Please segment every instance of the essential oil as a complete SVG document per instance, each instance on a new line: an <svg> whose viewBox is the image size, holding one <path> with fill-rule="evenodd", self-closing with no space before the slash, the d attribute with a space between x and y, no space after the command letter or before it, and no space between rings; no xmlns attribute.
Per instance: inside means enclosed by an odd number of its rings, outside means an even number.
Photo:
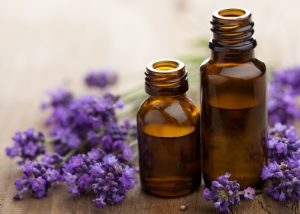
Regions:
<svg viewBox="0 0 300 214"><path fill-rule="evenodd" d="M140 175L142 188L147 192L162 197L175 197L185 195L194 191L198 186L200 182L200 160L199 117L199 110L193 103L185 93L188 89L187 74L183 63L175 60L159 60L148 65L146 72L146 84L145 88L149 96L140 107L137 117Z"/></svg>
<svg viewBox="0 0 300 214"><path fill-rule="evenodd" d="M249 187L260 188L262 183L260 178L261 170L266 161L267 118L266 107L266 69L265 64L254 57L254 49L256 46L256 41L252 36L254 32L250 12L246 10L233 8L217 11L213 14L212 25L213 38L209 44L211 51L211 58L205 61L200 67L201 79L201 139L203 150L203 175L206 185L210 186L212 181L226 172L232 173L232 178L238 181L242 188Z"/></svg>

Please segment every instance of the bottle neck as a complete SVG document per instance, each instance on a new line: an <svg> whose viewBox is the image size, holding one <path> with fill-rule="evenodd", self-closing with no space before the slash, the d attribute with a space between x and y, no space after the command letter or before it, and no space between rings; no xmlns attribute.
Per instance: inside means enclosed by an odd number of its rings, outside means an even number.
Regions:
<svg viewBox="0 0 300 214"><path fill-rule="evenodd" d="M254 24L251 17L251 13L249 11L242 9L231 8L217 11L213 14L212 20L211 22L212 26L211 30L213 33L213 37L210 41L209 46L212 51L212 55L211 56L213 60L223 62L239 62L248 61L254 57L254 49L257 45L256 41L252 36L254 32L253 28Z"/></svg>
<svg viewBox="0 0 300 214"><path fill-rule="evenodd" d="M229 51L222 51L220 52L212 50L211 53L211 58L213 61L220 62L237 62L242 63L240 62L245 62L249 61L255 57L254 53L254 49L251 49L247 51L237 51L233 52Z"/></svg>
<svg viewBox="0 0 300 214"><path fill-rule="evenodd" d="M168 60L161 60L153 62L147 65L145 75L146 75L145 80L145 90L149 95L154 96L174 96L184 94L188 89L187 71L185 69L185 65L181 62L176 60L172 60L166 59Z"/></svg>
<svg viewBox="0 0 300 214"><path fill-rule="evenodd" d="M188 97L187 96L186 92L185 92L181 94L176 94L172 93L174 94L169 93L157 94L149 94L149 98L150 97L154 99L164 99L162 100L169 99L177 99L175 100L182 98L182 97L184 98Z"/></svg>

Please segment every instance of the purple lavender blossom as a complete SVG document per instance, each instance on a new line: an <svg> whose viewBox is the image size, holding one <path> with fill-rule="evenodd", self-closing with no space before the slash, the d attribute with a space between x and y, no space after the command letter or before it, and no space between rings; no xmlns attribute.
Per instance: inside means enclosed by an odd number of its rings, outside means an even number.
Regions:
<svg viewBox="0 0 300 214"><path fill-rule="evenodd" d="M69 104L72 101L73 97L72 93L61 87L59 87L53 90L48 92L48 94L50 97L50 101L48 102L43 102L41 106L43 110L50 107L54 107L55 108L61 106L65 106Z"/></svg>
<svg viewBox="0 0 300 214"><path fill-rule="evenodd" d="M288 159L290 160L280 162L272 161L268 165L263 167L261 177L263 180L267 180L267 186L264 191L271 196L274 200L283 201L288 199L292 199L300 202L300 165L299 160Z"/></svg>
<svg viewBox="0 0 300 214"><path fill-rule="evenodd" d="M291 159L295 159L299 160L300 158L300 141L298 137L296 135L296 131L295 127L291 126L287 126L279 123L276 123L273 128L270 129L269 134L267 146L268 150L268 156L271 161L276 161L280 163L281 161Z"/></svg>
<svg viewBox="0 0 300 214"><path fill-rule="evenodd" d="M273 125L278 122L289 125L294 123L295 119L300 119L300 110L298 106L297 105L296 100L292 93L293 92L289 89L285 89L282 85L275 82L273 82L268 88L268 114L269 122L272 126Z"/></svg>
<svg viewBox="0 0 300 214"><path fill-rule="evenodd" d="M133 151L131 147L125 144L125 142L132 128L131 126L125 126L127 125L126 121L123 125L119 125L113 122L108 124L108 127L111 127L107 131L103 136L101 141L100 142L101 148L107 153L116 153L117 157L121 160L128 161L133 157Z"/></svg>
<svg viewBox="0 0 300 214"><path fill-rule="evenodd" d="M284 124L289 125L294 123L296 119L300 119L300 109L297 104L295 97L300 94L300 67L294 67L296 68L286 70L279 72L274 72L274 78L269 87L268 92L269 92L268 105L269 121L272 126L277 122L280 122Z"/></svg>
<svg viewBox="0 0 300 214"><path fill-rule="evenodd" d="M12 147L10 147L6 148L6 154L10 157L19 157L22 159L17 163L21 164L23 164L28 160L35 160L37 156L38 156L45 153L44 141L45 141L44 135L40 132L35 132L35 130L31 128L23 132L16 132L13 138L12 139L14 143Z"/></svg>
<svg viewBox="0 0 300 214"><path fill-rule="evenodd" d="M244 199L249 200L253 200L254 198L255 193L255 189L254 189L250 187L247 188L243 190L243 195Z"/></svg>
<svg viewBox="0 0 300 214"><path fill-rule="evenodd" d="M272 82L275 82L281 85L282 87L290 89L292 95L298 95L300 92L300 68L299 66L294 68L284 70L279 72L275 72L274 77L274 81Z"/></svg>
<svg viewBox="0 0 300 214"><path fill-rule="evenodd" d="M16 179L15 184L16 189L18 192L14 197L15 200L19 200L23 198L24 196L28 194L32 194L34 198L41 198L46 196L48 191L54 183L58 182L61 178L60 172L58 168L57 169L54 165L48 164L45 163L47 162L37 162L27 161L23 166L23 176L20 178Z"/></svg>
<svg viewBox="0 0 300 214"><path fill-rule="evenodd" d="M275 123L275 125L270 129L269 130L269 134L274 137L285 138L287 138L293 140L297 140L298 138L298 136L296 134L297 131L295 127L293 126L289 126L279 123Z"/></svg>
<svg viewBox="0 0 300 214"><path fill-rule="evenodd" d="M300 199L300 141L296 134L296 129L292 126L289 127L280 123L276 123L273 128L270 129L269 134L267 148L268 150L269 164L263 167L262 172L261 178L267 181L267 186L264 191L271 196L274 200L284 201L288 199L293 199L299 201Z"/></svg>
<svg viewBox="0 0 300 214"><path fill-rule="evenodd" d="M42 156L40 160L40 163L47 165L58 165L62 163L63 159L58 153L44 153L46 154Z"/></svg>
<svg viewBox="0 0 300 214"><path fill-rule="evenodd" d="M31 195L36 198L40 198L45 197L53 184L62 181L66 183L69 188L69 192L75 196L78 196L85 192L94 192L95 198L92 202L98 207L103 207L121 202L125 198L127 191L133 188L136 183L135 174L135 168L132 168L129 162L132 158L133 154L132 148L126 144L128 140L136 131L135 127L127 121L120 125L116 116L116 109L122 108L124 104L119 98L109 93L99 96L82 96L78 98L74 98L70 92L62 88L59 88L48 93L50 100L42 104L42 108L52 110L51 114L45 123L50 129L50 134L56 153L50 154L47 153L37 161L32 161L39 155L45 153L45 147L39 144L44 143L44 137L41 133L35 134L33 129L23 133L19 132L14 137L14 146L7 149L7 154L12 157L19 156L22 158L23 168L23 176L15 181L15 185L18 192L14 197L17 201L27 195ZM102 88L115 83L116 78L115 74L105 71L100 74L96 72L90 73L86 80L88 85Z"/></svg>
<svg viewBox="0 0 300 214"><path fill-rule="evenodd" d="M91 70L87 75L85 79L86 84L90 87L97 87L102 89L115 84L117 80L117 75L113 72L109 70L97 71L99 70Z"/></svg>
<svg viewBox="0 0 300 214"><path fill-rule="evenodd" d="M76 149L84 142L89 142L93 147L101 144L105 137L103 136L110 135L120 135L124 136L122 144L127 136L123 135L123 129L117 124L117 120L115 112L116 108L120 107L118 103L119 98L110 94L106 94L102 96L84 96L77 99L73 99L68 105L64 106L53 107L53 111L47 123L51 128L50 134L55 142L55 151L63 156L72 149Z"/></svg>
<svg viewBox="0 0 300 214"><path fill-rule="evenodd" d="M129 166L119 161L116 156L109 154L105 154L102 150L93 149L87 155L81 154L72 157L63 167L64 175L64 182L68 185L70 193L75 196L78 196L85 192L92 191L96 195L92 202L96 207L103 208L107 205L111 205L122 202L128 190L132 189L136 183L135 174L135 170Z"/></svg>
<svg viewBox="0 0 300 214"><path fill-rule="evenodd" d="M226 212L226 213L230 212L230 208L239 203L240 199L239 192L240 186L237 181L230 181L229 179L231 175L229 173L225 173L225 175L218 177L217 180L213 181L211 187L211 189L205 188L203 192L203 194L204 198L208 201L213 201L215 208L220 212Z"/></svg>

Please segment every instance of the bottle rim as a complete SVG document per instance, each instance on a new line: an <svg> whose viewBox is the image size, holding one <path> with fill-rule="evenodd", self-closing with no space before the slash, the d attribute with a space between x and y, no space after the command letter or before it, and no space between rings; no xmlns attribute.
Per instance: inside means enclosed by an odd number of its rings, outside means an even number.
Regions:
<svg viewBox="0 0 300 214"><path fill-rule="evenodd" d="M222 20L240 20L247 19L252 15L250 11L246 9L242 8L226 8L224 9L220 9L213 12L213 17Z"/></svg>
<svg viewBox="0 0 300 214"><path fill-rule="evenodd" d="M184 63L178 60L174 59L158 59L160 60L155 60L149 63L146 67L147 70L154 73L172 73L177 72L183 69L184 69L185 66ZM159 69L159 67L165 67L163 66L168 66L172 68L174 69ZM186 70L185 72L187 72Z"/></svg>

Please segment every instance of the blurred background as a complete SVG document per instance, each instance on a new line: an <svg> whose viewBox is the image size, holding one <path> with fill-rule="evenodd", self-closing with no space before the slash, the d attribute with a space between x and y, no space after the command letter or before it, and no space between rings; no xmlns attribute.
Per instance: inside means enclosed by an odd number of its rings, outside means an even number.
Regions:
<svg viewBox="0 0 300 214"><path fill-rule="evenodd" d="M281 1L263 0L242 1L214 0L207 1L195 0L92 0L28 0L24 1L16 0L0 0L0 70L1 74L0 83L1 90L0 95L0 109L10 108L14 105L18 105L19 109L30 106L36 110L44 91L58 85L66 85L73 90L81 91L83 77L89 69L111 69L118 72L120 81L115 90L119 92L129 89L138 85L143 85L144 79L144 68L147 63L158 58L180 58L187 55L208 55L210 50L206 49L203 54L193 46L193 41L201 39L207 42L211 36L210 27L211 13L217 9L227 7L243 7L252 11L255 24L255 36L258 42L255 54L267 64L268 68L277 69L295 66L300 62L300 31L298 27L300 23L300 16L297 15L300 4L298 0Z"/></svg>

